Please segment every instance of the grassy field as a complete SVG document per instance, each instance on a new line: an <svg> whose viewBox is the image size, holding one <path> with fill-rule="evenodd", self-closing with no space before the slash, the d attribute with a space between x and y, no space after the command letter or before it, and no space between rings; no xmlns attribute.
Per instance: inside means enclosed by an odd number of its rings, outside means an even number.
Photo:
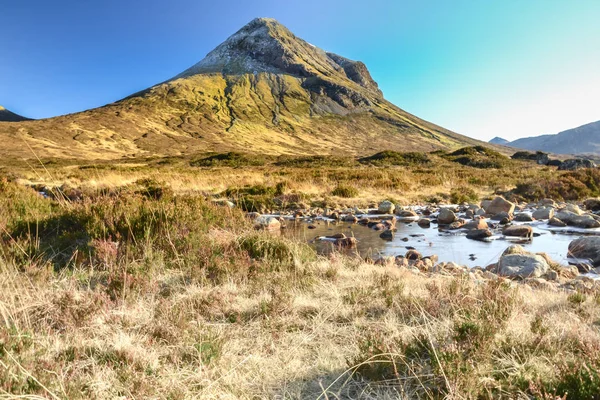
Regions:
<svg viewBox="0 0 600 400"><path fill-rule="evenodd" d="M217 153L193 157L176 157L132 160L128 162L48 160L29 162L17 161L0 163L0 173L4 173L22 184L42 188L60 188L68 195L72 190L91 196L102 190L112 191L137 186L139 190L149 186L163 187L176 194L200 194L211 197L243 198L263 209L275 208L280 210L281 205L272 201L274 196L291 195L306 206L366 205L386 198L402 204L474 201L478 199L518 188L515 194L522 200L538 200L544 196L572 200L600 194L596 181L600 180L596 171L580 172L557 172L556 167L540 166L530 161L513 160L495 151L476 147L449 153L439 151L430 153L400 153L389 151L362 158L341 156L279 157L249 155L242 153ZM341 187L351 188L345 197L335 195L335 189Z"/></svg>
<svg viewBox="0 0 600 400"><path fill-rule="evenodd" d="M373 158L260 158L234 154L135 161L127 164L47 162L43 166L14 163L2 166L0 184L0 398L102 399L107 398L227 398L394 399L398 398L465 399L486 398L597 399L600 392L600 292L589 282L576 292L564 292L493 279L475 271L443 275L414 272L391 264L378 265L337 253L325 257L317 255L308 245L254 230L243 209L361 206L391 198L401 204L432 201L475 201L501 191L529 199L550 196L597 196L597 172L560 172L493 154L455 154L380 154ZM234 209L213 200L227 198L239 204Z"/></svg>

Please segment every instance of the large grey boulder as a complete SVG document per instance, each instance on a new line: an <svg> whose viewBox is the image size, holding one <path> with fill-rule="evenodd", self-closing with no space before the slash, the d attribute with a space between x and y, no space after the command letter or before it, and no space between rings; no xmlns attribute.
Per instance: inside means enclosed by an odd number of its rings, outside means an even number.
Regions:
<svg viewBox="0 0 600 400"><path fill-rule="evenodd" d="M592 161L587 159L570 159L564 161L559 165L558 170L574 170L586 168L595 168L596 164Z"/></svg>
<svg viewBox="0 0 600 400"><path fill-rule="evenodd" d="M595 267L600 266L600 237L592 236L588 236L586 237L582 237L572 241L569 245L568 250L569 255L581 259L586 259L590 260Z"/></svg>
<svg viewBox="0 0 600 400"><path fill-rule="evenodd" d="M546 274L549 269L549 265L542 256L530 253L526 253L524 254L506 254L501 256L498 262L498 267L497 271L499 275L514 278L518 278L523 279L533 277L537 278Z"/></svg>
<svg viewBox="0 0 600 400"><path fill-rule="evenodd" d="M515 204L510 202L502 197L498 196L492 200L485 208L485 210L488 214L495 215L504 212L511 214L513 213L515 208Z"/></svg>
<svg viewBox="0 0 600 400"><path fill-rule="evenodd" d="M450 210L446 208L441 208L438 217L438 223L444 225L448 225L455 221L456 219L456 215Z"/></svg>
<svg viewBox="0 0 600 400"><path fill-rule="evenodd" d="M555 214L555 218L557 218L563 222L570 226L574 226L587 229L600 227L600 223L590 215L586 214L580 215L572 211L565 210L561 210Z"/></svg>
<svg viewBox="0 0 600 400"><path fill-rule="evenodd" d="M519 213L514 216L514 220L516 221L525 222L529 222L533 221L533 216L527 213Z"/></svg>
<svg viewBox="0 0 600 400"><path fill-rule="evenodd" d="M571 224L569 225L572 225L576 227L587 229L596 228L600 227L600 222L593 218L592 216L588 215L581 215L571 220Z"/></svg>

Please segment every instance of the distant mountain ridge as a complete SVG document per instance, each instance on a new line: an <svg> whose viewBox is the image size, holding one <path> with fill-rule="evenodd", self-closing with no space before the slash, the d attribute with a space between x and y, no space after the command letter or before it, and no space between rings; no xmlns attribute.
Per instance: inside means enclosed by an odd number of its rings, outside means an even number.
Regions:
<svg viewBox="0 0 600 400"><path fill-rule="evenodd" d="M495 137L488 142L488 143L500 145L506 145L511 142L503 138L499 137Z"/></svg>
<svg viewBox="0 0 600 400"><path fill-rule="evenodd" d="M24 117L12 112L8 110L2 106L0 106L0 122L15 122L26 121L30 119L25 117Z"/></svg>
<svg viewBox="0 0 600 400"><path fill-rule="evenodd" d="M596 155L600 154L600 121L597 121L555 134L550 134L533 137L522 138L511 142L505 143L505 145L517 148L534 151L540 151L558 154L585 154Z"/></svg>
<svg viewBox="0 0 600 400"><path fill-rule="evenodd" d="M269 154L295 154L299 155L336 154L369 155L382 150L413 151L449 150L483 143L432 124L406 112L386 100L364 64L320 49L299 38L274 19L257 18L235 33L209 53L203 60L167 81L100 108L44 120L0 124L0 137L6 145L0 146L0 157L33 157L32 152L41 157L116 159L126 157L177 155L217 151L239 151Z"/></svg>

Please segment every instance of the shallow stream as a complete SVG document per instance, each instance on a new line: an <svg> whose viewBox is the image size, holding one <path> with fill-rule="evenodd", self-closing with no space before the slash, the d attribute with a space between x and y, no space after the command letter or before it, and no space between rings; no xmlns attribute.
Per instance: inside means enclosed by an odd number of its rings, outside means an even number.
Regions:
<svg viewBox="0 0 600 400"><path fill-rule="evenodd" d="M494 234L489 241L479 241L467 239L465 230L440 230L436 224L432 223L430 228L422 228L413 220L407 220L397 217L397 231L391 241L380 238L381 231L377 231L362 225L323 219L289 220L284 231L286 236L310 243L322 255L334 250L333 242L322 238L340 233L358 238L358 247L346 251L357 252L364 257L369 256L373 257L403 255L410 249L415 249L425 256L436 254L441 262L454 262L471 267L487 265L496 262L503 251L512 244L519 243L530 252L545 252L554 260L563 264L568 264L568 244L582 235L600 235L600 229L560 228L549 226L546 221L520 222L513 222L513 224L527 224L533 227L535 236L530 242L521 239L504 237L499 230L493 230ZM374 215L362 215L369 217L382 217Z"/></svg>

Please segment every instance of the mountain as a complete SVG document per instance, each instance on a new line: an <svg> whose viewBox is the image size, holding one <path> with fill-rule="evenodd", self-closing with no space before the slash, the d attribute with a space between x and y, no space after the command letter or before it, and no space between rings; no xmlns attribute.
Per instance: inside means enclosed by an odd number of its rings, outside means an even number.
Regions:
<svg viewBox="0 0 600 400"><path fill-rule="evenodd" d="M216 151L244 151L271 154L369 154L390 149L398 151L448 149L483 143L447 130L409 114L386 100L364 64L324 51L297 37L274 19L260 18L252 21L210 52L203 60L171 79L119 101L99 108L44 120L1 124L0 137L5 144L0 149L0 156L27 157L60 157L98 159L114 159L124 157L174 155Z"/></svg>
<svg viewBox="0 0 600 400"><path fill-rule="evenodd" d="M0 122L16 122L30 120L27 118L23 117L8 110L2 106L0 106Z"/></svg>
<svg viewBox="0 0 600 400"><path fill-rule="evenodd" d="M492 144L501 145L506 145L511 142L503 138L499 137L495 137L488 142L488 143Z"/></svg>
<svg viewBox="0 0 600 400"><path fill-rule="evenodd" d="M508 146L537 151L541 151L559 154L600 154L600 120L572 129L561 132L557 134L544 135L519 139L509 143Z"/></svg>

